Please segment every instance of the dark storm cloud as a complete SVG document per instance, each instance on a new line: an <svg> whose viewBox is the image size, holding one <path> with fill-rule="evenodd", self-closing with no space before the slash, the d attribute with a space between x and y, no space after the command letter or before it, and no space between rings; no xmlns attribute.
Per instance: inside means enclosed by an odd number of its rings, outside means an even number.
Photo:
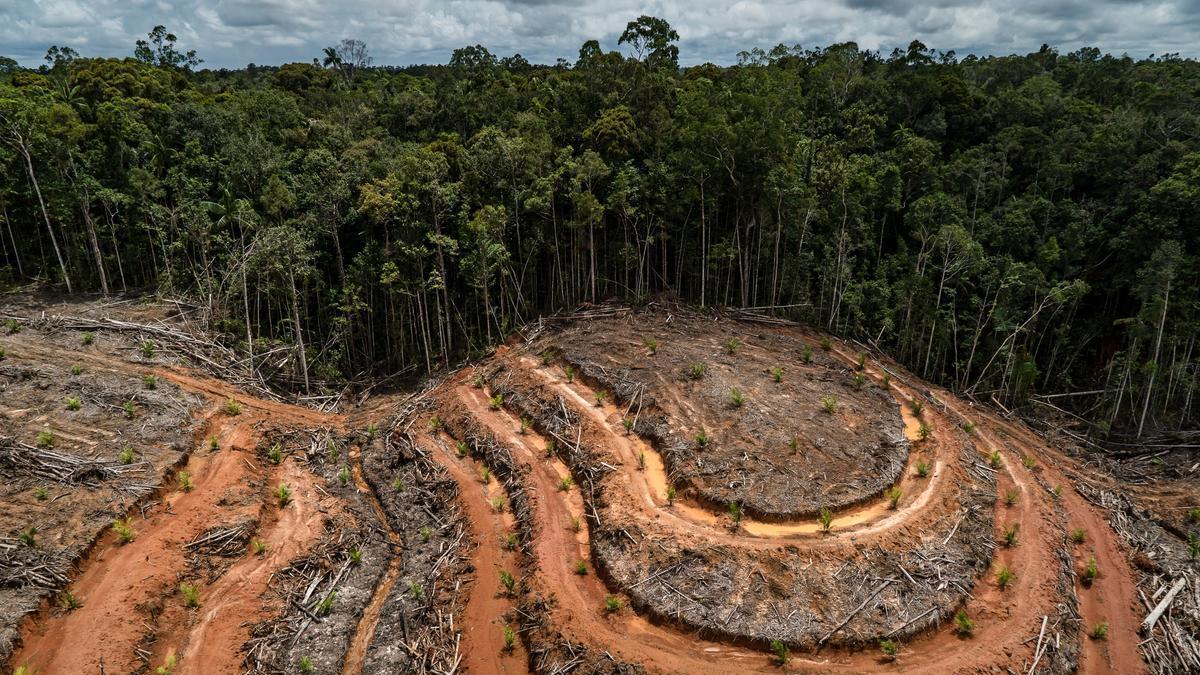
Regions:
<svg viewBox="0 0 1200 675"><path fill-rule="evenodd" d="M653 2L559 0L0 0L0 53L35 66L50 45L69 45L86 55L129 56L135 41L158 23L178 34L182 48L195 48L210 67L311 60L324 47L349 36L367 41L377 63L445 62L454 48L479 43L500 55L519 52L532 61L574 60L583 41L594 38L610 49L628 21L644 13L665 18L679 31L682 62L732 63L739 51L782 43L812 47L847 41L886 53L917 38L933 48L985 54L1035 51L1044 42L1068 52L1085 45L1134 56L1170 52L1200 56L1195 36L1200 22L1200 0L799 0L657 0Z"/></svg>

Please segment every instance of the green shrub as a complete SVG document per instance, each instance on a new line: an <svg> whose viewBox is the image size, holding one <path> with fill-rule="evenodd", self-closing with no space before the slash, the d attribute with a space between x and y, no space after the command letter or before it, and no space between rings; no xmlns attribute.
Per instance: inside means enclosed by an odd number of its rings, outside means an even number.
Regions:
<svg viewBox="0 0 1200 675"><path fill-rule="evenodd" d="M786 666L790 659L790 649L780 640L774 639L770 641L770 648L774 655L776 663L781 666Z"/></svg>
<svg viewBox="0 0 1200 675"><path fill-rule="evenodd" d="M965 610L960 610L955 614L954 621L955 630L960 636L969 637L973 635L974 627L974 622L970 619Z"/></svg>
<svg viewBox="0 0 1200 675"><path fill-rule="evenodd" d="M834 396L830 395L826 395L819 398L825 411L830 414L833 414L837 412L839 405L838 399Z"/></svg>
<svg viewBox="0 0 1200 675"><path fill-rule="evenodd" d="M729 402L734 409L741 408L745 403L745 397L741 391L733 387L729 392Z"/></svg>
<svg viewBox="0 0 1200 675"><path fill-rule="evenodd" d="M619 597L612 595L606 595L604 607L606 612L610 613L614 613L623 608L623 602Z"/></svg>
<svg viewBox="0 0 1200 675"><path fill-rule="evenodd" d="M1107 621L1101 621L1093 626L1090 636L1093 640L1101 641L1106 640L1108 632L1109 625Z"/></svg>
<svg viewBox="0 0 1200 675"><path fill-rule="evenodd" d="M688 377L693 380L698 380L702 378L706 371L706 365L698 362L690 365L688 372Z"/></svg>
<svg viewBox="0 0 1200 675"><path fill-rule="evenodd" d="M56 439L52 431L46 430L42 430L37 433L36 442L37 447L44 449L48 449L54 447Z"/></svg>
<svg viewBox="0 0 1200 675"><path fill-rule="evenodd" d="M94 340L94 334L91 332L84 332L82 335L82 344L86 346L93 344Z"/></svg>
<svg viewBox="0 0 1200 675"><path fill-rule="evenodd" d="M199 591L197 586L193 584L185 584L180 584L180 590L185 602L185 606L189 608L195 608L199 607Z"/></svg>
<svg viewBox="0 0 1200 675"><path fill-rule="evenodd" d="M996 580L998 587L1002 590L1006 590L1013 578L1013 574L1010 568L1005 565L1001 565L998 570L996 576Z"/></svg>
<svg viewBox="0 0 1200 675"><path fill-rule="evenodd" d="M73 364L70 369L70 371L73 376L77 376L81 375L84 371L83 367L77 364Z"/></svg>
<svg viewBox="0 0 1200 675"><path fill-rule="evenodd" d="M723 344L723 349L726 354L731 356L735 354L739 346L739 341L735 338L731 338Z"/></svg>
<svg viewBox="0 0 1200 675"><path fill-rule="evenodd" d="M223 405L223 412L228 415L233 416L240 415L242 408L240 403L234 398L227 399Z"/></svg>
<svg viewBox="0 0 1200 675"><path fill-rule="evenodd" d="M155 390L157 386L157 377L152 374L148 374L143 376L142 381L143 387L148 390Z"/></svg>
<svg viewBox="0 0 1200 675"><path fill-rule="evenodd" d="M833 520L833 515L829 508L822 507L819 512L818 517L819 524L821 525L822 532L829 533L831 529Z"/></svg>
<svg viewBox="0 0 1200 675"><path fill-rule="evenodd" d="M273 492L274 495L280 508L286 507L292 501L292 493L288 484L280 483Z"/></svg>
<svg viewBox="0 0 1200 675"><path fill-rule="evenodd" d="M122 464L127 465L131 464L134 459L134 449L130 446L125 446L121 451L119 455L119 460Z"/></svg>
<svg viewBox="0 0 1200 675"><path fill-rule="evenodd" d="M893 487L885 492L885 496L889 499L889 507L894 510L898 508L898 504L903 494L902 490L897 487Z"/></svg>
<svg viewBox="0 0 1200 675"><path fill-rule="evenodd" d="M81 405L81 401L79 397L72 396L68 396L65 400L65 406L67 410L72 411L76 411L80 409Z"/></svg>
<svg viewBox="0 0 1200 675"><path fill-rule="evenodd" d="M1080 544L1084 543L1086 539L1086 535L1085 531L1081 528L1076 528L1071 531L1070 536L1071 541L1076 544Z"/></svg>

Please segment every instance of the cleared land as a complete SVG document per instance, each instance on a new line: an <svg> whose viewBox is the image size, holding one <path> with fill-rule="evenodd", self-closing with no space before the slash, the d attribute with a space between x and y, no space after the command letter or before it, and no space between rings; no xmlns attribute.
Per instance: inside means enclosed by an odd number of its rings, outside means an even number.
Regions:
<svg viewBox="0 0 1200 675"><path fill-rule="evenodd" d="M222 372L219 347L194 330L177 307L30 307L10 307L0 371L4 400L0 434L0 526L0 658L35 672L146 672L168 663L183 672L567 672L902 671L1177 672L1193 658L1200 596L1187 546L1196 479L1184 453L1132 464L1073 447L1061 452L1022 423L923 383L882 356L776 320L685 310L638 313L616 307L538 323L491 356L429 382L417 393L372 396L332 413L283 402L253 381ZM1145 635L1138 635L1143 618L1170 595L1170 611Z"/></svg>

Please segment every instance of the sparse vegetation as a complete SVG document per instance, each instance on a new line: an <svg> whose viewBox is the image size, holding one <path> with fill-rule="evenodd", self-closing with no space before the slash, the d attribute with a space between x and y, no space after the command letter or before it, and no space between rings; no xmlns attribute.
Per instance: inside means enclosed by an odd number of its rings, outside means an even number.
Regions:
<svg viewBox="0 0 1200 675"><path fill-rule="evenodd" d="M476 374L472 379L472 384L475 388L479 389L483 389L486 383L485 377L481 374Z"/></svg>
<svg viewBox="0 0 1200 675"><path fill-rule="evenodd" d="M1192 508L1188 510L1186 518L1189 523L1200 523L1200 507Z"/></svg>
<svg viewBox="0 0 1200 675"><path fill-rule="evenodd" d="M852 381L855 388L861 388L866 382L866 377L864 373L860 371L857 371L852 374Z"/></svg>
<svg viewBox="0 0 1200 675"><path fill-rule="evenodd" d="M550 365L553 360L553 353L549 350L543 350L540 354L540 360L542 366L546 366Z"/></svg>
<svg viewBox="0 0 1200 675"><path fill-rule="evenodd" d="M5 320L5 327L8 334L16 334L20 332L22 327L20 323L17 319L12 318Z"/></svg>

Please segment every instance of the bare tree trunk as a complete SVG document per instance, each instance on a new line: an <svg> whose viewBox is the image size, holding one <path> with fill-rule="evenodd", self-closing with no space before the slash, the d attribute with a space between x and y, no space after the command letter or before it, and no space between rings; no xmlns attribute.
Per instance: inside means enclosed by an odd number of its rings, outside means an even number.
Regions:
<svg viewBox="0 0 1200 675"><path fill-rule="evenodd" d="M47 210L33 166L31 155L22 143L18 148L25 160L27 172L35 191L47 231L51 240L58 263L69 293L73 292L71 281L63 258L51 225Z"/></svg>
<svg viewBox="0 0 1200 675"><path fill-rule="evenodd" d="M300 320L299 309L298 294L295 282L293 271L289 268L288 274L291 292L291 301L292 317L295 330L295 335L305 387L305 392L309 394L310 386L306 351L302 335L302 328Z"/></svg>
<svg viewBox="0 0 1200 675"><path fill-rule="evenodd" d="M1163 308L1157 332L1153 359L1155 366L1151 371L1147 385L1143 408L1139 421L1137 437L1141 438L1153 393L1155 378L1159 365L1160 350L1169 304L1169 299L1172 281L1168 280L1164 294Z"/></svg>

